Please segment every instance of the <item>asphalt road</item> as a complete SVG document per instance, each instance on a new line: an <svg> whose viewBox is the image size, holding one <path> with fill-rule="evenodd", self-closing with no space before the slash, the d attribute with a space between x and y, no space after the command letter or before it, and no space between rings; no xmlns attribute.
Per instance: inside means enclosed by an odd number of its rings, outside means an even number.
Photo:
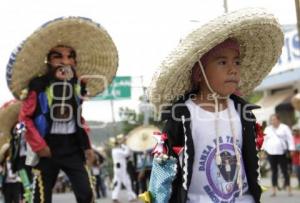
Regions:
<svg viewBox="0 0 300 203"><path fill-rule="evenodd" d="M261 201L266 203L300 203L300 190L296 188L297 183L295 178L292 178L291 182L293 189L293 196L288 196L288 195L287 191L279 191L276 197L271 197L271 191L270 189L263 193ZM73 193L64 193L62 194L53 194L53 203L76 203ZM126 196L126 190L122 190L120 196L120 202L122 203L126 203L128 202ZM110 191L108 195L108 198L102 199L98 199L97 198L96 203L112 203L112 201L110 197ZM271 186L270 181L271 180L264 178L266 179L262 179L263 185L269 187ZM0 202L4 202L3 199L0 198Z"/></svg>

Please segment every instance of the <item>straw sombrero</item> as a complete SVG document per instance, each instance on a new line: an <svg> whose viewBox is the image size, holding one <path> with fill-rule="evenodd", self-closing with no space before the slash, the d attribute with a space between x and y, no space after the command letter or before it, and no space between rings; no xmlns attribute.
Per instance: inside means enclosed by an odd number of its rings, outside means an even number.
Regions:
<svg viewBox="0 0 300 203"><path fill-rule="evenodd" d="M159 128L158 128L154 126L150 125L148 126L140 126L134 129L128 133L128 138L127 136L126 144L130 149L134 151L143 152L151 149L155 146L157 142L153 135L154 132L160 132Z"/></svg>
<svg viewBox="0 0 300 203"><path fill-rule="evenodd" d="M108 145L111 147L115 147L117 144L116 138L114 137L110 137L108 141Z"/></svg>
<svg viewBox="0 0 300 203"><path fill-rule="evenodd" d="M8 102L1 107L0 110L0 130L1 134L0 139L0 147L2 146L9 141L12 135L11 134L11 130L13 127L17 122L21 104L20 102L14 100L9 102Z"/></svg>
<svg viewBox="0 0 300 203"><path fill-rule="evenodd" d="M192 86L191 81L191 76L192 68L197 61L208 51L228 38L234 38L240 43L241 63L241 82L239 90L245 95L251 92L262 80L269 72L275 64L281 53L284 38L280 25L273 15L262 9L254 8L248 8L226 14L215 19L192 32L184 39L180 43L175 49L162 63L160 68L153 77L149 90L149 99L158 109L161 104L169 104L174 102L180 97L191 91Z"/></svg>
<svg viewBox="0 0 300 203"><path fill-rule="evenodd" d="M4 156L8 149L9 149L10 145L9 143L3 143L5 144L1 145L0 150L0 162L2 162L4 160L5 156Z"/></svg>
<svg viewBox="0 0 300 203"><path fill-rule="evenodd" d="M7 67L7 82L11 91L16 98L20 98L22 91L27 88L29 83L32 78L45 74L47 70L45 63L46 57L50 49L58 45L64 45L74 48L77 54L77 71L78 77L83 76L87 81L88 96L94 96L99 93L101 93L112 80L116 73L118 64L118 55L116 47L109 34L103 27L89 19L81 17L67 17L53 20L45 24L28 37L11 55Z"/></svg>

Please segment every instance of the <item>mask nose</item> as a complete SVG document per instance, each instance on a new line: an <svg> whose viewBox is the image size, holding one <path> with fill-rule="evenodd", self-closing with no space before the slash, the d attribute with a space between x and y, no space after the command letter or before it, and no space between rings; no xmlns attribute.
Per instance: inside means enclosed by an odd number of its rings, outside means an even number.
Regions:
<svg viewBox="0 0 300 203"><path fill-rule="evenodd" d="M61 61L61 64L64 65L71 65L71 60L69 58L65 57L63 57Z"/></svg>

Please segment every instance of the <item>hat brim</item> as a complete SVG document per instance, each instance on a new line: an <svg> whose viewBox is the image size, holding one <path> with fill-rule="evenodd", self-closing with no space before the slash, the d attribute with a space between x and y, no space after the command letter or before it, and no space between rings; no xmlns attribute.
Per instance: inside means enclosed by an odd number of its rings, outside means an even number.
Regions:
<svg viewBox="0 0 300 203"><path fill-rule="evenodd" d="M64 45L74 48L77 54L77 65L76 69L78 77L82 76L87 83L87 89L90 96L94 96L103 91L112 80L116 73L118 65L118 56L117 49L109 34L103 27L89 19L80 17L69 17L65 18L59 18L45 24L25 40L11 55L7 68L7 82L10 89L15 97L19 98L22 90L26 88L32 78L45 74L47 70L45 63L46 57L50 49L58 45Z"/></svg>
<svg viewBox="0 0 300 203"><path fill-rule="evenodd" d="M160 132L159 128L158 128L154 126L151 125L147 126L140 126L134 129L128 133L128 137L126 141L126 144L131 150L139 152L143 152L151 149L155 146L157 142L153 136L152 136L154 132Z"/></svg>
<svg viewBox="0 0 300 203"><path fill-rule="evenodd" d="M180 43L177 47L162 63L159 69L155 74L150 85L149 92L150 101L158 108L163 104L170 104L174 102L180 97L191 91L192 86L191 79L192 66L208 51L228 38L234 38L240 43L241 63L241 82L239 90L245 95L251 92L263 79L269 72L276 63L281 53L284 39L282 29L274 16L262 9L252 9L244 9L227 14L217 18L204 25L191 33L184 39Z"/></svg>
<svg viewBox="0 0 300 203"><path fill-rule="evenodd" d="M11 102L10 102L3 107L0 108L0 130L1 134L0 139L0 147L4 144L8 142L12 136L11 134L11 130L13 127L18 121L18 117L21 105L21 103L17 101L13 101Z"/></svg>
<svg viewBox="0 0 300 203"><path fill-rule="evenodd" d="M291 100L292 106L296 109L294 110L300 111L300 93L299 93L295 95L294 95Z"/></svg>

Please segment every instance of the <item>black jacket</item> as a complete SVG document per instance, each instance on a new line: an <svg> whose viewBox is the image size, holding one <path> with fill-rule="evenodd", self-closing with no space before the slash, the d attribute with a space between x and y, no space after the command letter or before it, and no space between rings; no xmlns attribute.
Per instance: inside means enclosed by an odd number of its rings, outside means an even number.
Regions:
<svg viewBox="0 0 300 203"><path fill-rule="evenodd" d="M66 136L56 136L50 135L50 127L53 121L51 114L51 105L47 99L45 91L54 81L47 75L35 78L30 82L29 87L30 91L35 91L37 95L36 108L33 117L33 119L37 128L41 126L47 126L45 131L43 133L38 130L41 135L42 135L49 146L51 150L53 155L57 155L70 154L74 152L79 150L83 151L91 148L89 138L85 130L80 126L78 121L81 119L81 111L78 110L82 102L79 96L75 94L77 92L72 93L72 96L69 103L72 107L73 114L76 124L76 131L74 135ZM85 95L85 85L80 83L80 90L81 95ZM45 119L37 119L37 117L42 117ZM75 80L72 84L77 84ZM37 124L36 121L41 121ZM55 100L54 98L52 104Z"/></svg>
<svg viewBox="0 0 300 203"><path fill-rule="evenodd" d="M167 121L163 131L168 134L167 146L169 149L169 155L176 157L178 165L176 177L172 184L172 193L169 203L185 203L187 200L187 194L191 181L194 157L194 146L190 126L190 113L187 107L184 103L188 97L184 99L180 99L175 105L179 105L175 108L169 109L169 112L163 114L162 119ZM260 203L261 189L258 183L259 170L257 152L255 138L256 138L255 117L251 111L259 106L249 104L241 98L235 95L231 95L230 98L234 101L235 107L240 114L242 125L242 134L243 138L242 155L250 194L252 195L256 203ZM181 167L179 164L179 156L173 152L172 147L183 147L186 145L185 149L188 156L187 162L183 162ZM187 174L186 175L183 169L187 163Z"/></svg>

